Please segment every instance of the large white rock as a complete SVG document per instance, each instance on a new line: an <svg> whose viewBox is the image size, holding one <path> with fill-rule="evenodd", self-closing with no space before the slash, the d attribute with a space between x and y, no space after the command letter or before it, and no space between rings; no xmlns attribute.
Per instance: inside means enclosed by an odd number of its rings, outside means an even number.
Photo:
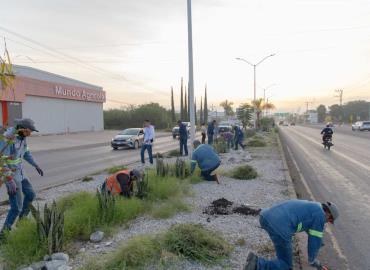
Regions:
<svg viewBox="0 0 370 270"><path fill-rule="evenodd" d="M60 253L55 253L51 255L51 259L54 260L64 260L67 264L69 261L69 255L65 253L59 252Z"/></svg>
<svg viewBox="0 0 370 270"><path fill-rule="evenodd" d="M90 241L94 243L98 243L102 241L104 237L104 232L100 231L98 231L94 232L92 235L91 233L90 240Z"/></svg>

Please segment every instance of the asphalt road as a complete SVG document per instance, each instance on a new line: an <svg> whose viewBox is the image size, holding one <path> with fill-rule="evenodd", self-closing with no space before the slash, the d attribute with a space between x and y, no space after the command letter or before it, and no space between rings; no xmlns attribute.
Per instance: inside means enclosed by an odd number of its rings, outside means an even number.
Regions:
<svg viewBox="0 0 370 270"><path fill-rule="evenodd" d="M81 148L69 148L65 150L60 149L52 151L46 151L34 152L33 156L44 172L44 177L40 177L37 173L34 168L30 166L24 160L24 165L26 174L31 180L33 187L38 190L70 182L96 172L101 171L112 166L134 163L140 160L140 150L126 149L113 150L110 146L94 146L88 146ZM158 152L164 152L177 148L179 143L178 140L174 140L171 136L156 138L153 149L153 155ZM7 199L5 192L5 188L2 188L0 196L1 200ZM147 152L145 152L145 157L148 157Z"/></svg>
<svg viewBox="0 0 370 270"><path fill-rule="evenodd" d="M347 129L336 128L333 139L334 147L329 151L323 149L319 127L312 127L292 126L280 128L281 135L284 143L289 149L315 198L320 201L332 201L336 203L340 210L340 218L333 228L333 233L348 262L348 268L352 270L370 270L370 265L370 184L370 132L364 133L353 132ZM343 269L343 265L329 265L334 269Z"/></svg>

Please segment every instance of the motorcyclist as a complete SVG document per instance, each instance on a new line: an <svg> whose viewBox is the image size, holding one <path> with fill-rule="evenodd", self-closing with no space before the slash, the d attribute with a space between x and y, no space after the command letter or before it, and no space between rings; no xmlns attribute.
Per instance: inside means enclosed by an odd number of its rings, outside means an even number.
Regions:
<svg viewBox="0 0 370 270"><path fill-rule="evenodd" d="M322 136L323 134L322 140L324 144L326 138L331 139L333 134L334 133L332 128L330 127L333 126L329 123L328 122L326 126L321 132Z"/></svg>

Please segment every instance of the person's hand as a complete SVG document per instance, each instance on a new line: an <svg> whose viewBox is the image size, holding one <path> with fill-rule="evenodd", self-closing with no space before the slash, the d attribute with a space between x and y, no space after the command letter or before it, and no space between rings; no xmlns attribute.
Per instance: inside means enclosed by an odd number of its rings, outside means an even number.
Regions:
<svg viewBox="0 0 370 270"><path fill-rule="evenodd" d="M311 266L316 268L318 270L328 270L330 269L326 266L323 266L320 261L316 259L314 262L310 263Z"/></svg>
<svg viewBox="0 0 370 270"><path fill-rule="evenodd" d="M17 187L15 182L12 178L11 180L6 181L6 185L8 194L11 195L15 195L17 191Z"/></svg>
<svg viewBox="0 0 370 270"><path fill-rule="evenodd" d="M40 176L43 176L44 175L43 170L39 167L38 166L36 167L35 168Z"/></svg>

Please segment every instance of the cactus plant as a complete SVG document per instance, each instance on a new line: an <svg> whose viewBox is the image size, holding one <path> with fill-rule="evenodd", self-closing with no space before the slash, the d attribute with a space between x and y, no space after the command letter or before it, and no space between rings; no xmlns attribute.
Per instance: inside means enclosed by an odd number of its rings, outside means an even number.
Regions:
<svg viewBox="0 0 370 270"><path fill-rule="evenodd" d="M176 160L175 167L174 172L175 170L175 176L178 178L183 179L189 176L190 174L190 169L189 164L186 163L186 161L180 158L177 158Z"/></svg>
<svg viewBox="0 0 370 270"><path fill-rule="evenodd" d="M115 197L109 193L106 189L101 190L97 189L97 193L96 194L98 201L98 205L100 218L102 223L110 224L113 221L115 212Z"/></svg>
<svg viewBox="0 0 370 270"><path fill-rule="evenodd" d="M163 158L160 158L157 154L156 161L156 170L157 176L166 177L169 173L169 165L164 163L164 162Z"/></svg>
<svg viewBox="0 0 370 270"><path fill-rule="evenodd" d="M64 235L64 212L60 209L58 207L54 200L50 208L45 204L43 211L43 218L41 218L41 212L39 208L37 210L31 203L30 206L31 212L33 216L36 221L38 238L41 243L47 243L49 255L61 251L63 247Z"/></svg>

